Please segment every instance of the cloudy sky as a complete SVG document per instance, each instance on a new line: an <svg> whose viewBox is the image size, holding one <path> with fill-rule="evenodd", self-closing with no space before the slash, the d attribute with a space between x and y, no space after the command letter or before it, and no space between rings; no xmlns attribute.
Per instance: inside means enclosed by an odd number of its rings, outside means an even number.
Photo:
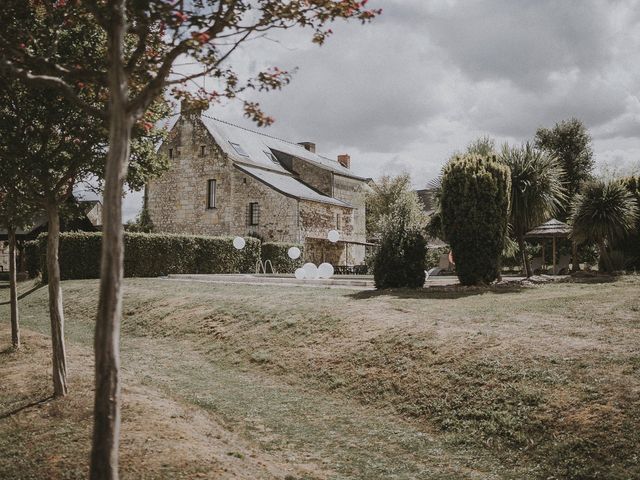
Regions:
<svg viewBox="0 0 640 480"><path fill-rule="evenodd" d="M420 188L436 175L449 156L479 136L488 134L499 142L519 143L533 137L536 129L573 116L585 122L593 137L595 155L600 168L626 171L640 167L640 0L370 0L369 6L384 8L383 15L369 25L338 22L330 39L322 48L310 43L308 32L293 32L249 43L235 59L241 71L250 74L271 65L287 69L299 68L291 84L282 90L256 97L267 112L276 118L276 124L264 131L292 141L315 141L319 152L330 157L349 152L354 171L375 178L383 174L411 173L415 186ZM213 107L208 114L253 128L234 104ZM127 202L129 216L137 207L137 200Z"/></svg>

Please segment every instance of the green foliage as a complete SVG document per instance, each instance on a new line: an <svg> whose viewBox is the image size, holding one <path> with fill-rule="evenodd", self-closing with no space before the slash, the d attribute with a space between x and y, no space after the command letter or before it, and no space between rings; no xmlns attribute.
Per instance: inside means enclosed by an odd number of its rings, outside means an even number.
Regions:
<svg viewBox="0 0 640 480"><path fill-rule="evenodd" d="M595 163L591 144L591 137L583 123L577 119L573 118L556 123L552 129L542 128L538 129L535 136L535 146L555 156L564 172L563 180L567 191L567 201L558 217L562 221L566 220L569 214L569 204L575 195L580 192L583 184L592 178L592 171Z"/></svg>
<svg viewBox="0 0 640 480"><path fill-rule="evenodd" d="M384 176L372 185L372 192L367 195L366 204L366 225L367 237L371 238L375 238L381 235L383 227L382 223L384 217L390 213L397 202L404 202L411 205L409 223L423 226L428 222L416 192L412 188L410 176L406 173L395 177Z"/></svg>
<svg viewBox="0 0 640 480"><path fill-rule="evenodd" d="M373 271L376 288L419 288L424 285L425 271L426 240L422 232L425 224L416 218L416 207L417 197L414 191L412 195L402 195L391 206L389 213L381 218L382 236L380 244L373 261Z"/></svg>
<svg viewBox="0 0 640 480"><path fill-rule="evenodd" d="M640 270L640 214L636 222L635 229L627 236L623 239L616 242L616 248L620 249L624 255L625 270ZM640 209L640 177L636 176L632 176L621 179L621 182L633 197Z"/></svg>
<svg viewBox="0 0 640 480"><path fill-rule="evenodd" d="M566 195L562 180L564 174L555 157L546 152L535 148L528 142L520 147L511 147L504 145L499 159L509 167L511 175L511 189L509 221L514 235L521 249L524 245L524 235L532 228L552 218L566 202ZM523 269L528 275L532 273L526 257L521 255L524 263Z"/></svg>
<svg viewBox="0 0 640 480"><path fill-rule="evenodd" d="M476 139L469 144L466 149L466 154L474 154L482 156L488 156L496 154L495 140L488 136L483 136Z"/></svg>
<svg viewBox="0 0 640 480"><path fill-rule="evenodd" d="M426 270L439 266L440 259L442 255L447 254L451 251L449 247L439 247L437 248L427 248L425 256L425 264Z"/></svg>
<svg viewBox="0 0 640 480"><path fill-rule="evenodd" d="M239 251L233 247L233 238L227 237L186 236L162 234L125 233L125 255L124 264L126 277L155 277L170 274L188 274L243 273L252 272L260 255L260 242L247 237L245 249ZM59 254L62 280L99 278L102 234L96 233L73 232L61 234ZM39 257L44 260L46 253L46 233L38 237ZM45 262L41 266L43 277L46 281Z"/></svg>
<svg viewBox="0 0 640 480"><path fill-rule="evenodd" d="M291 259L288 255L288 250L293 247L298 247L303 253L304 249L302 244L286 243L266 242L261 245L261 257L263 262L270 261L276 273L293 273L295 270L303 265L303 254L296 260Z"/></svg>
<svg viewBox="0 0 640 480"><path fill-rule="evenodd" d="M25 267L28 274L30 278L34 278L38 276L41 272L41 265L44 263L45 259L40 257L43 252L39 249L39 243L36 239L31 241L25 242L24 247L25 263Z"/></svg>
<svg viewBox="0 0 640 480"><path fill-rule="evenodd" d="M443 169L441 204L443 219L443 229L454 255L457 275L463 285L485 284L493 281L500 275L500 263L507 233L508 216L511 185L509 168L493 156L467 155L453 157Z"/></svg>
<svg viewBox="0 0 640 480"><path fill-rule="evenodd" d="M571 217L571 221L573 228L572 236L577 242L592 241L598 245L602 263L606 271L611 272L614 268L610 255L610 249L616 242L623 239L636 228L638 220L638 205L636 200L626 187L620 181L611 181L607 182L599 180L592 182L585 187L583 192L575 197Z"/></svg>

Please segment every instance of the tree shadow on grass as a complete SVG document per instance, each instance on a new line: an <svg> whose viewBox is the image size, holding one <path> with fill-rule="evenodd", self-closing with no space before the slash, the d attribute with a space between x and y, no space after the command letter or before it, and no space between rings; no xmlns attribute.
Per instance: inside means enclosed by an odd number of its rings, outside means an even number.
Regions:
<svg viewBox="0 0 640 480"><path fill-rule="evenodd" d="M48 402L54 399L53 394L48 396L35 400L14 409L6 412L0 413L0 420L3 420L30 408L38 406Z"/></svg>
<svg viewBox="0 0 640 480"><path fill-rule="evenodd" d="M17 297L18 300L23 300L21 299L25 298L31 294L47 285L46 283L41 283L36 285L30 289L28 291L24 292ZM10 301L3 301L5 302L0 302L0 306L6 305L10 305Z"/></svg>
<svg viewBox="0 0 640 480"><path fill-rule="evenodd" d="M361 291L348 296L356 300L361 300L379 297L393 297L401 299L447 300L452 300L474 296L489 293L496 294L519 293L524 289L518 285L512 286L488 287L481 287L462 289L458 286L444 287L430 287L419 289L393 289L371 290Z"/></svg>

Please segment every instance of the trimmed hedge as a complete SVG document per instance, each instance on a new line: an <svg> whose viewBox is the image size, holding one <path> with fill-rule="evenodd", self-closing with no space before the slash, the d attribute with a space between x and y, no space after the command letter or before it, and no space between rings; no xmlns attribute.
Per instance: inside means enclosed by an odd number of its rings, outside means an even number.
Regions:
<svg viewBox="0 0 640 480"><path fill-rule="evenodd" d="M504 249L507 230L511 184L510 169L493 155L484 156L473 154L453 157L443 169L442 182L441 207L444 233L452 249L455 262L457 275L462 285L489 284L499 277L501 269L501 256Z"/></svg>
<svg viewBox="0 0 640 480"><path fill-rule="evenodd" d="M24 243L25 267L30 279L38 276L41 272L41 266L44 260L41 256L44 252L40 252L39 243L37 240L31 240Z"/></svg>
<svg viewBox="0 0 640 480"><path fill-rule="evenodd" d="M185 274L244 273L253 272L260 255L260 241L246 237L246 246L241 251L233 248L233 237L188 236L165 234L125 233L124 235L125 250L124 267L125 277L154 277L172 274ZM59 254L62 280L99 278L102 233L71 232L61 234ZM41 269L46 280L46 234L41 234L38 238L38 249L42 257Z"/></svg>
<svg viewBox="0 0 640 480"><path fill-rule="evenodd" d="M427 242L422 233L417 230L398 228L400 229L383 232L380 245L375 257L373 268L374 282L377 289L392 288L420 288L424 286L425 280L425 263Z"/></svg>
<svg viewBox="0 0 640 480"><path fill-rule="evenodd" d="M303 251L304 253L303 245L291 243L276 243L264 242L261 247L261 257L263 262L270 260L274 270L278 273L292 273L303 265ZM302 253L298 259L294 260L288 256L288 250L293 247L298 247Z"/></svg>

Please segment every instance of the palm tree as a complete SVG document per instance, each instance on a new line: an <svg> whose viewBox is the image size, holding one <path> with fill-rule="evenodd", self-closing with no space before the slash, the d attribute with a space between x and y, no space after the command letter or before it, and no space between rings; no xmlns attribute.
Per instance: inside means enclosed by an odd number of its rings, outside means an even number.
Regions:
<svg viewBox="0 0 640 480"><path fill-rule="evenodd" d="M522 257L523 269L528 278L533 274L528 256L526 255L524 238L527 231L554 216L559 209L566 200L566 195L562 180L564 172L554 156L535 148L529 142L519 147L510 147L504 144L500 157L511 169L511 179L512 183L510 209L510 222L513 234L516 238Z"/></svg>
<svg viewBox="0 0 640 480"><path fill-rule="evenodd" d="M573 226L572 236L579 242L591 240L597 244L605 271L609 272L614 271L610 255L607 247L617 240L621 239L633 230L639 214L638 205L635 199L620 181L609 181L597 180L587 185L581 194L577 195L572 205L571 222Z"/></svg>

